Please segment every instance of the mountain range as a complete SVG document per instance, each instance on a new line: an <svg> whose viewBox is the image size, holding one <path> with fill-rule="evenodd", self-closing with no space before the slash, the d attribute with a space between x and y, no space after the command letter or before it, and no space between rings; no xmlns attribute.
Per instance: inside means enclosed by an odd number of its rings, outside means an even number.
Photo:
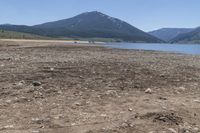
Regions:
<svg viewBox="0 0 200 133"><path fill-rule="evenodd" d="M156 37L169 43L178 43L193 44L195 43L200 44L200 27L196 28L192 28L194 29L190 28L164 28L157 30L149 32L149 34L150 34Z"/></svg>
<svg viewBox="0 0 200 133"><path fill-rule="evenodd" d="M167 42L169 42L176 37L181 34L187 33L192 31L194 29L188 28L161 28L163 29L159 29L154 31L152 31L148 33L158 38Z"/></svg>
<svg viewBox="0 0 200 133"><path fill-rule="evenodd" d="M189 44L195 43L200 44L200 27L197 28L187 33L181 34L180 34L170 41L173 43L191 43Z"/></svg>
<svg viewBox="0 0 200 133"><path fill-rule="evenodd" d="M170 43L200 43L200 27L196 28L164 28L153 31L147 33L131 25L126 22L116 18L107 15L97 11L92 11L94 12L89 12L83 13L74 17L57 21L45 23L37 25L32 26L20 25L14 25L8 24L0 25L0 30L10 31L2 34L0 37L7 36L13 37L9 35L15 35L15 37L25 37L21 35L25 33L29 33L28 37L32 36L33 37L37 37L42 38L40 37L59 38L75 38L73 39L82 38L100 38L111 39L117 41L135 42L154 43L165 43L163 42Z"/></svg>
<svg viewBox="0 0 200 133"><path fill-rule="evenodd" d="M82 38L112 38L119 39L122 41L139 42L156 43L163 42L163 41L133 26L119 19L111 17L100 12L95 11L93 12L89 12L83 13L74 17L57 21L45 23L43 24L31 26L21 25L0 25L0 29L3 30L13 31L18 32L29 33L38 35L43 36L65 38L63 37Z"/></svg>

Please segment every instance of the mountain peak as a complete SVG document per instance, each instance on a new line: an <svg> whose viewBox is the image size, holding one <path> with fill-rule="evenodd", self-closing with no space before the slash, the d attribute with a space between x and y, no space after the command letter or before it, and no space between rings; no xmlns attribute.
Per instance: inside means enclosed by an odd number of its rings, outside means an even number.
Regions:
<svg viewBox="0 0 200 133"><path fill-rule="evenodd" d="M113 24L117 24L117 27L121 27L121 23L122 24L125 22L121 20L110 16L105 14L98 11L92 11L90 12L86 12L75 17L80 17L80 16L85 19L90 19L90 20L94 19L98 19L98 21L107 21L105 20L112 22Z"/></svg>
<svg viewBox="0 0 200 133"><path fill-rule="evenodd" d="M77 16L95 16L100 17L98 16L103 17L111 17L101 12L97 11L92 11L90 12L86 12L79 15Z"/></svg>
<svg viewBox="0 0 200 133"><path fill-rule="evenodd" d="M91 12L86 12L82 14L101 14L106 15L98 11L89 11Z"/></svg>

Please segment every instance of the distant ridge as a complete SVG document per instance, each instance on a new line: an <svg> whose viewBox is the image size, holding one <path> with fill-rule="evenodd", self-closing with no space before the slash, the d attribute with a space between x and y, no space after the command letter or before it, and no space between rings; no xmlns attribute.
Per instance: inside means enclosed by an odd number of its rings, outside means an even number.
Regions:
<svg viewBox="0 0 200 133"><path fill-rule="evenodd" d="M159 39L134 27L127 23L121 20L109 16L97 11L93 11L95 12L89 12L83 13L74 17L67 19L51 22L33 26L19 25L0 25L0 29L4 29L5 30L21 32L35 34L43 36L54 37L70 37L77 38L75 37L86 38L97 38L95 37L104 38L113 38L118 39L123 41L140 42L155 43L164 42Z"/></svg>
<svg viewBox="0 0 200 133"><path fill-rule="evenodd" d="M174 38L171 42L174 43L196 43L200 44L200 27L199 27L195 29L190 32L183 34L181 34Z"/></svg>
<svg viewBox="0 0 200 133"><path fill-rule="evenodd" d="M167 42L170 42L171 41L176 37L181 34L187 33L192 31L194 29L190 28L161 28L163 29L159 29L154 31L152 31L148 33L158 38Z"/></svg>

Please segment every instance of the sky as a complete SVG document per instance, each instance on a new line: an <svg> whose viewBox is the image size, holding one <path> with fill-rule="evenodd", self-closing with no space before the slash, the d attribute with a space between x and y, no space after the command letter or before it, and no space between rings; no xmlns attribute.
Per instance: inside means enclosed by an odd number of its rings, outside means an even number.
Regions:
<svg viewBox="0 0 200 133"><path fill-rule="evenodd" d="M150 31L155 30L161 28L168 28L166 27L175 28L194 28L200 26L200 0L0 0L0 24L8 24L27 25L31 25L40 24L46 22L69 18L84 12L91 11L98 11L107 14L107 15L121 19L142 30L146 31Z"/></svg>

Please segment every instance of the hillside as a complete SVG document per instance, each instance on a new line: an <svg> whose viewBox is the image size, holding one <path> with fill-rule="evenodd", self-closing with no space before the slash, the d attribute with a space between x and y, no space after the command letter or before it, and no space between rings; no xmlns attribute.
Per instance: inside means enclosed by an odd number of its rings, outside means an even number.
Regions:
<svg viewBox="0 0 200 133"><path fill-rule="evenodd" d="M37 35L25 33L20 32L10 31L0 30L0 40L1 38L4 39L46 39L49 37L45 37Z"/></svg>
<svg viewBox="0 0 200 133"><path fill-rule="evenodd" d="M148 33L158 38L167 42L171 41L173 39L177 36L181 34L190 32L194 29L186 28L161 28L163 29L159 29L154 31L152 31Z"/></svg>
<svg viewBox="0 0 200 133"><path fill-rule="evenodd" d="M40 25L30 26L5 25L0 25L0 29L4 29L6 30L22 32L35 34L44 36L55 37L59 37L90 38L111 38L120 39L124 41L141 42L151 42L155 43L158 42L162 42L162 41L138 29L123 21L116 18L111 17L102 13L96 11L94 12L89 12L81 14L71 18L53 22L45 23Z"/></svg>
<svg viewBox="0 0 200 133"><path fill-rule="evenodd" d="M194 30L188 33L182 34L181 34L172 40L172 43L200 43L200 27L198 28L197 28Z"/></svg>

